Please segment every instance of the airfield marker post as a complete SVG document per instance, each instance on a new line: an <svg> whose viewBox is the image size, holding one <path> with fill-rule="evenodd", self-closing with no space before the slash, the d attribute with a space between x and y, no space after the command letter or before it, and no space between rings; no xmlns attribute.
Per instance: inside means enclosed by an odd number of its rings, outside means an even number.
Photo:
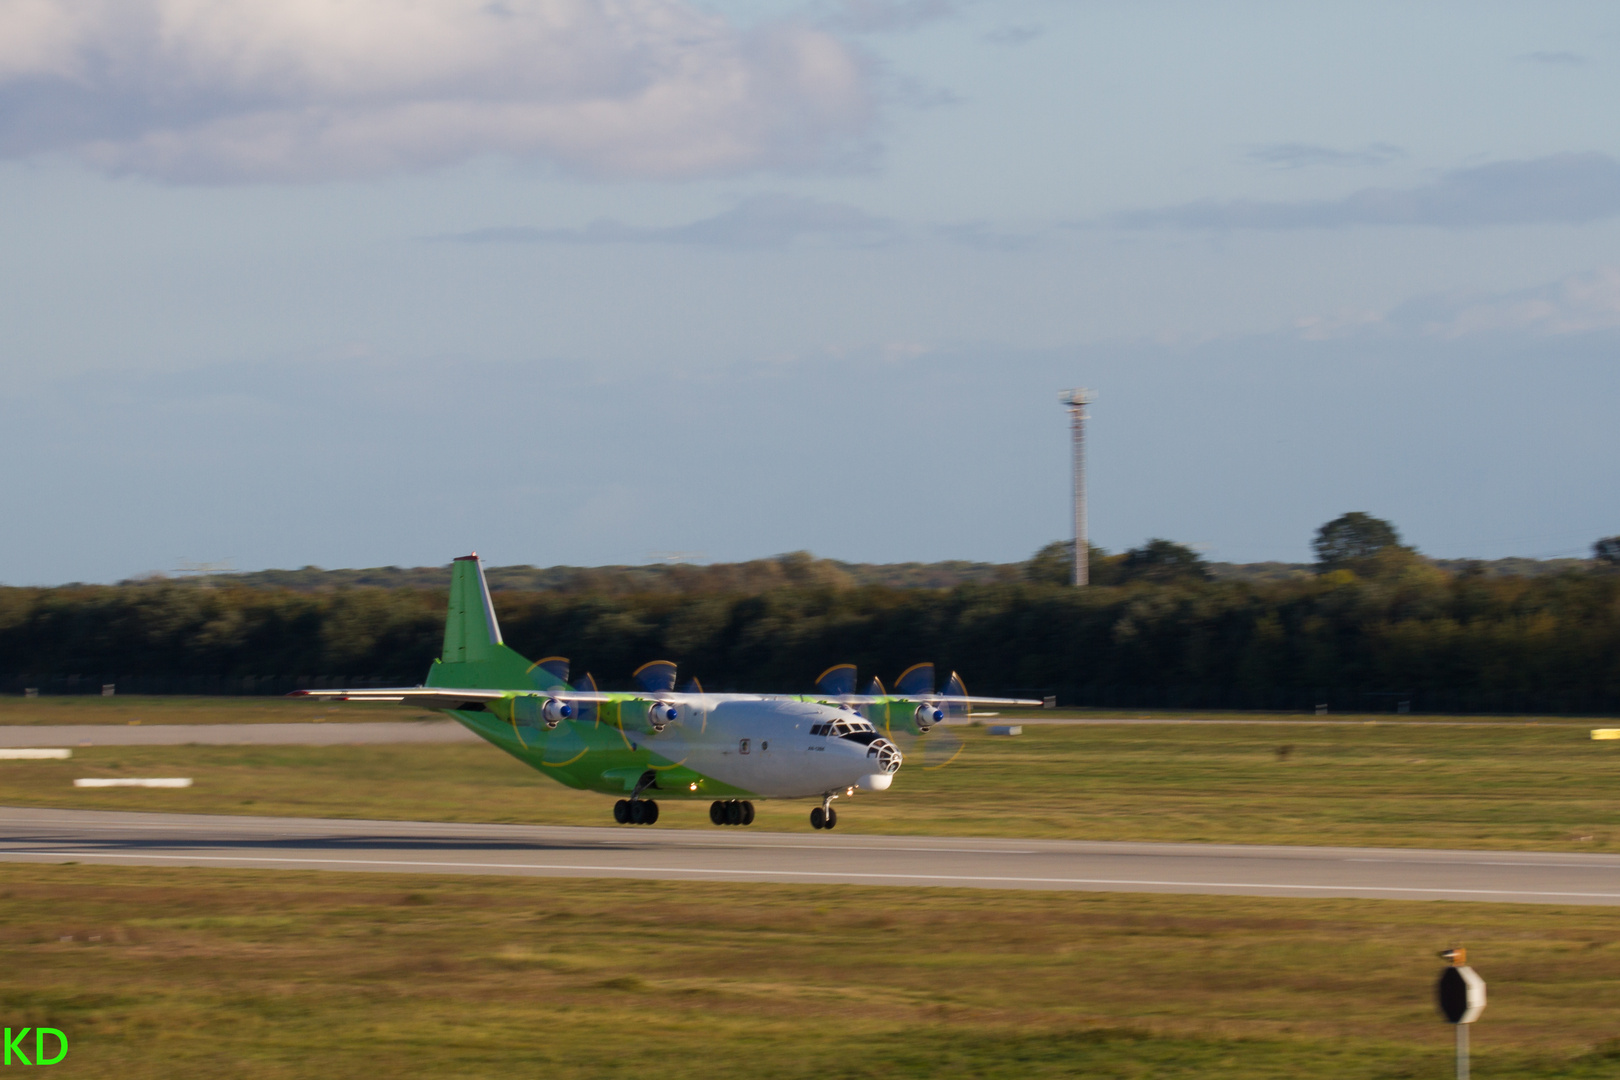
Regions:
<svg viewBox="0 0 1620 1080"><path fill-rule="evenodd" d="M1466 964L1466 951L1462 946L1439 952L1440 958L1451 961L1451 966L1443 970L1436 988L1438 1006L1445 1019L1456 1027L1456 1080L1469 1080L1470 1072L1469 1027L1479 1016L1486 1004L1485 981Z"/></svg>

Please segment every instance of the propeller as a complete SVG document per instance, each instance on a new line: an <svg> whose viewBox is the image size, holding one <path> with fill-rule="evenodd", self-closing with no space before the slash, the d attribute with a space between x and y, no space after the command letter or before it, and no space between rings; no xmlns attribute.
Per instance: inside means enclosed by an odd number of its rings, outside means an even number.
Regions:
<svg viewBox="0 0 1620 1080"><path fill-rule="evenodd" d="M631 675L640 688L654 698L647 708L646 719L653 732L660 733L669 724L679 719L679 708L669 701L661 699L672 692L676 684L676 665L671 661L655 660L642 665Z"/></svg>
<svg viewBox="0 0 1620 1080"><path fill-rule="evenodd" d="M817 678L815 685L817 693L830 698L853 695L856 683L857 668L855 664L845 663L831 666Z"/></svg>
<svg viewBox="0 0 1620 1080"><path fill-rule="evenodd" d="M584 755L589 748L583 725L596 723L599 717L597 701L569 697L569 691L591 697L598 695L594 678L588 672L571 686L568 681L570 663L567 658L553 656L541 660L530 666L529 673L538 691L556 693L558 697L521 696L513 703L513 727L521 744L542 750L542 764L555 766L570 764Z"/></svg>
<svg viewBox="0 0 1620 1080"><path fill-rule="evenodd" d="M690 678L682 691L676 693L677 667L673 662L660 660L644 664L633 673L633 678L651 700L647 708L646 721L656 737L674 725L679 734L691 739L699 736L706 730L709 713L713 706L712 700L707 697L698 679Z"/></svg>
<svg viewBox="0 0 1620 1080"><path fill-rule="evenodd" d="M857 670L854 664L840 664L826 669L816 681L817 698L855 711L900 748L905 762L926 769L940 768L954 760L963 748L958 733L942 725L945 720L968 716L969 708L965 687L954 672L943 691L935 693L933 664L915 664L900 675L893 694L886 692L880 679L873 677L864 695L855 693Z"/></svg>
<svg viewBox="0 0 1620 1080"><path fill-rule="evenodd" d="M926 770L941 768L955 760L963 750L963 743L956 731L944 724L945 720L967 718L971 710L965 687L959 675L953 672L943 689L936 692L934 688L935 672L933 663L922 663L906 669L896 681L893 695L881 706L881 720L875 708L871 718L875 726L900 747L907 763ZM873 681L881 693L881 684Z"/></svg>

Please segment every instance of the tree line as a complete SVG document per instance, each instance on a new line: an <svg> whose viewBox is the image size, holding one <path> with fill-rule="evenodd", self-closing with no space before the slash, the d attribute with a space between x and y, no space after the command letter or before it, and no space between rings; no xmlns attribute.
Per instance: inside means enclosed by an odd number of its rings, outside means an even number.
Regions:
<svg viewBox="0 0 1620 1080"><path fill-rule="evenodd" d="M1346 515L1318 530L1314 574L1278 580L1214 579L1195 551L1158 539L1124 554L1093 553L1093 586L1069 587L1066 545L1051 545L1014 571L943 588L851 583L801 557L764 587L678 591L501 590L494 598L508 644L529 656L566 655L608 688L630 688L629 673L649 659L671 659L710 689L804 691L829 664L849 661L887 681L919 660L961 671L973 692L1055 695L1061 703L1136 708L1235 708L1393 711L1403 702L1422 712L1613 712L1620 709L1620 541L1608 537L1583 567L1541 576L1499 576L1475 567L1443 569L1402 544L1392 526L1366 515ZM112 681L124 692L276 693L302 686L415 684L439 650L446 594L442 588L359 585L319 590L231 582L227 577L207 585L173 581L0 590L0 690L85 691Z"/></svg>

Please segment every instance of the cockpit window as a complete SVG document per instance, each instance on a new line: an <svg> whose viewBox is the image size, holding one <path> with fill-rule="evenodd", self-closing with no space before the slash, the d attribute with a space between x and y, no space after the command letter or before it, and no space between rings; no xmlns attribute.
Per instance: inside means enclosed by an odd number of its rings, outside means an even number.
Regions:
<svg viewBox="0 0 1620 1080"><path fill-rule="evenodd" d="M811 725L810 734L818 736L847 737L859 733L876 731L868 721L858 718L840 719L832 723Z"/></svg>

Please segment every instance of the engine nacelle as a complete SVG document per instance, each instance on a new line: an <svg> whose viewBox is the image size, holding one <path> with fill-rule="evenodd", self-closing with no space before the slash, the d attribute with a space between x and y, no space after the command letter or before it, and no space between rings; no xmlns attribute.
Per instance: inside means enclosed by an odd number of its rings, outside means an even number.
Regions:
<svg viewBox="0 0 1620 1080"><path fill-rule="evenodd" d="M678 719L679 713L677 707L661 702L654 702L648 709L648 721L654 732L661 732L666 725Z"/></svg>
<svg viewBox="0 0 1620 1080"><path fill-rule="evenodd" d="M542 706L541 715L543 722L548 729L553 729L563 720L572 719L574 712L572 706L567 703L553 699L547 699Z"/></svg>
<svg viewBox="0 0 1620 1080"><path fill-rule="evenodd" d="M920 731L926 731L944 719L944 711L931 704L924 704L918 706L914 714L915 721Z"/></svg>

